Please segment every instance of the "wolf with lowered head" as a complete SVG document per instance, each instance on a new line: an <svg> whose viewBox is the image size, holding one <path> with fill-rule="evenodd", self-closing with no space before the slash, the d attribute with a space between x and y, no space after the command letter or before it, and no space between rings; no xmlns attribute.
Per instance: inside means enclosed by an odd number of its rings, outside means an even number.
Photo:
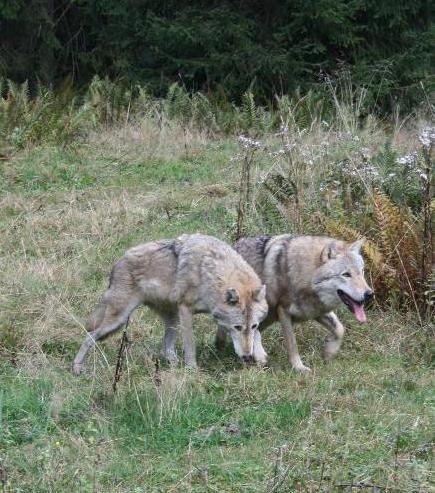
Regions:
<svg viewBox="0 0 435 493"><path fill-rule="evenodd" d="M89 334L81 346L74 360L73 371L80 374L86 353L99 340L119 329L138 306L145 303L160 315L165 325L164 354L170 362L177 362L175 347L177 333L180 326L184 347L184 357L187 367L196 367L196 351L193 330L193 314L198 313L210 313L218 324L221 331L226 330L230 333L236 353L244 360L254 359L260 363L265 362L266 354L261 343L261 337L258 327L268 311L264 286L255 272L241 256L227 244L213 237L199 234L181 235L177 239L153 241L129 249L113 268L109 286L88 322L87 327Z"/></svg>
<svg viewBox="0 0 435 493"><path fill-rule="evenodd" d="M276 321L280 322L290 361L293 368L300 371L309 371L300 358L293 328L293 323L314 319L328 329L329 333L324 345L324 357L329 360L336 355L341 345L345 329L333 311L343 303L354 315L359 322L365 322L366 318L363 303L371 299L373 294L364 277L364 263L360 251L364 240L348 243L328 237L280 235L271 237L267 236L241 238L234 247L254 269L266 286L269 309L268 315L261 326L261 330ZM218 331L217 340L218 347L222 345L225 336L223 331Z"/></svg>

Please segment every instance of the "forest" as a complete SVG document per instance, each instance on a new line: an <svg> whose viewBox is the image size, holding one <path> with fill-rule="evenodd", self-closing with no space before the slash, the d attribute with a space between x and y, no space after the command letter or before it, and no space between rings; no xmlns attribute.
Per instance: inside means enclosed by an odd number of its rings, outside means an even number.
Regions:
<svg viewBox="0 0 435 493"><path fill-rule="evenodd" d="M435 49L434 4L428 0L401 2L393 0L242 0L238 1L72 0L61 1L47 0L1 0L0 5L0 75L19 83L28 80L34 84L38 81L50 87L72 82L79 90L97 75L130 84L139 83L145 85L154 95L163 96L172 82L178 82L191 91L200 91L215 98L239 101L242 94L250 88L261 103L270 103L275 95L320 88L324 80L343 68L350 69L354 82L367 88L373 106L382 111L392 111L398 102L408 110L422 100L422 86L431 93Z"/></svg>

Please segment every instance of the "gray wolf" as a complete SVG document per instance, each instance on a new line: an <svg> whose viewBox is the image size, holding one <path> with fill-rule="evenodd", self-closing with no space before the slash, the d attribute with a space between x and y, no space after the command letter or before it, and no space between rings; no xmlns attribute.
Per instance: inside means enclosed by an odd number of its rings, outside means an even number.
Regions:
<svg viewBox="0 0 435 493"><path fill-rule="evenodd" d="M252 357L260 363L265 361L266 354L261 344L261 337L258 327L268 311L264 286L255 272L229 245L211 236L194 234L181 236L175 239L154 241L131 248L115 265L111 273L109 286L88 322L87 328L90 332L81 346L74 360L73 370L77 375L81 371L86 353L99 340L119 329L138 306L144 304L152 308L161 316L165 325L164 354L169 361L175 363L177 359L175 347L177 333L180 326L184 345L184 358L187 366L196 368L196 353L193 329L193 314L198 313L210 313L221 329L229 331L237 354L246 361Z"/></svg>
<svg viewBox="0 0 435 493"><path fill-rule="evenodd" d="M293 328L293 323L314 319L327 328L330 333L325 342L324 351L324 359L330 359L336 355L341 345L344 333L344 328L333 310L344 304L354 315L359 322L366 322L363 304L374 296L364 277L364 263L360 251L364 240L359 240L351 244L328 237L314 236L294 236L286 234L278 236L245 237L239 240L234 247L254 269L266 286L267 300L269 307L268 316L261 325L261 330L276 321L280 322L290 361L293 368L300 371L309 371L300 358ZM224 344L225 335L223 331L217 331L217 341L218 348Z"/></svg>

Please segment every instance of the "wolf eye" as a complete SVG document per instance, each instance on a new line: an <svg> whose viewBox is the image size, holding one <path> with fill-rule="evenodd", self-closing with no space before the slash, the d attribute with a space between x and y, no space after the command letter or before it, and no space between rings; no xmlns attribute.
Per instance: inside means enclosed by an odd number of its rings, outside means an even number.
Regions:
<svg viewBox="0 0 435 493"><path fill-rule="evenodd" d="M341 275L345 277L351 278L352 276L350 272L345 272Z"/></svg>
<svg viewBox="0 0 435 493"><path fill-rule="evenodd" d="M254 330L257 329L258 325L259 324L254 324L250 327Z"/></svg>
<svg viewBox="0 0 435 493"><path fill-rule="evenodd" d="M239 331L243 330L242 329L242 326L240 325L235 325L234 328Z"/></svg>

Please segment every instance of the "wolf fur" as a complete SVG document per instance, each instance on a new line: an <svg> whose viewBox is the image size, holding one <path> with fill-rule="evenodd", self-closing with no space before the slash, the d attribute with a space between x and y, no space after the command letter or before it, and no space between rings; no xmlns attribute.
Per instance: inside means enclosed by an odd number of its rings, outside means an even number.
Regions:
<svg viewBox="0 0 435 493"><path fill-rule="evenodd" d="M170 362L176 362L175 342L179 326L183 337L185 364L190 367L196 367L196 353L192 323L194 313L210 313L219 325L220 330L229 330L237 355L246 360L252 357L260 363L266 361L266 354L261 343L261 337L258 327L267 314L265 289L256 273L229 245L211 236L194 234L181 236L175 239L150 242L129 249L115 265L111 274L109 287L89 319L87 327L90 332L80 348L74 360L73 371L80 374L86 353L99 340L119 329L126 321L135 308L142 304L148 305L160 315L165 325L164 354Z"/></svg>
<svg viewBox="0 0 435 493"><path fill-rule="evenodd" d="M351 244L328 237L280 235L241 238L234 247L254 269L266 286L269 309L268 316L261 325L261 330L276 321L280 322L290 361L293 368L300 371L309 371L300 358L293 328L293 323L314 319L327 328L330 333L325 341L324 352L325 359L330 359L336 355L341 345L345 329L333 311L344 303L360 322L367 321L362 303L372 298L373 294L364 277L364 263L360 251L364 239ZM223 345L225 336L224 331L218 331L217 340L218 347Z"/></svg>

